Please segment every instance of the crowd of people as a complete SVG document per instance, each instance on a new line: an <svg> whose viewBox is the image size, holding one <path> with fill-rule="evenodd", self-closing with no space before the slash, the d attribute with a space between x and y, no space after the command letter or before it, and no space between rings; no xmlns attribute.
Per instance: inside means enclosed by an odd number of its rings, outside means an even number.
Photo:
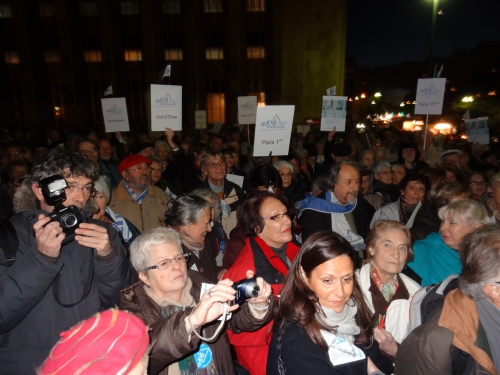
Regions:
<svg viewBox="0 0 500 375"><path fill-rule="evenodd" d="M310 130L306 135L292 133L288 156L253 156L249 129L227 126L219 133L166 131L154 140L149 134L95 133L63 135L56 130L40 142L17 130L0 138L0 374L168 374L172 375L399 374L500 374L500 170L496 149L440 136L432 138L425 150L419 134L401 132L396 128L370 129L365 133ZM425 295L439 289L441 298L424 307Z"/></svg>

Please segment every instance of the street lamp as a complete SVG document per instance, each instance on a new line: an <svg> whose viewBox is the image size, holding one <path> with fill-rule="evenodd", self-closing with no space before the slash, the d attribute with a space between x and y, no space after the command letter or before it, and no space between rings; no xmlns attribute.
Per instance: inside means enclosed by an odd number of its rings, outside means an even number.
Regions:
<svg viewBox="0 0 500 375"><path fill-rule="evenodd" d="M434 46L435 32L436 14L437 16L438 1L440 0L433 0L432 20L431 25L430 47L429 51L428 64L428 75L431 79L432 78L434 77L433 70L433 52Z"/></svg>

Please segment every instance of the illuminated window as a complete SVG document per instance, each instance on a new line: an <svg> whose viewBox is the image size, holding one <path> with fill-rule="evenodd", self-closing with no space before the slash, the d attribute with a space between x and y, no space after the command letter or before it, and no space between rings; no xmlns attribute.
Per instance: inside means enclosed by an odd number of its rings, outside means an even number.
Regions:
<svg viewBox="0 0 500 375"><path fill-rule="evenodd" d="M84 58L86 62L102 62L102 55L100 50L87 50L85 51L84 52Z"/></svg>
<svg viewBox="0 0 500 375"><path fill-rule="evenodd" d="M246 0L247 12L261 12L265 11L265 0Z"/></svg>
<svg viewBox="0 0 500 375"><path fill-rule="evenodd" d="M264 59L265 57L265 48L261 46L258 46L254 47L247 47L247 58L250 59Z"/></svg>
<svg viewBox="0 0 500 375"><path fill-rule="evenodd" d="M53 17L55 16L55 12L54 5L51 3L40 3L39 6L39 13L41 17Z"/></svg>
<svg viewBox="0 0 500 375"><path fill-rule="evenodd" d="M12 11L10 5L11 4L0 4L0 18L11 18L12 16Z"/></svg>
<svg viewBox="0 0 500 375"><path fill-rule="evenodd" d="M6 52L4 53L5 61L8 64L16 65L20 63L18 52L10 51L11 52Z"/></svg>
<svg viewBox="0 0 500 375"><path fill-rule="evenodd" d="M225 97L223 93L207 93L207 117L208 123L214 124L217 121L225 122Z"/></svg>
<svg viewBox="0 0 500 375"><path fill-rule="evenodd" d="M135 50L131 49L130 50L126 50L124 51L125 57L125 61L132 62L138 61L142 61L142 52L141 50L133 49Z"/></svg>
<svg viewBox="0 0 500 375"><path fill-rule="evenodd" d="M45 62L48 63L59 63L61 62L61 58L60 51L54 50L48 50L50 51L45 51L44 56Z"/></svg>
<svg viewBox="0 0 500 375"><path fill-rule="evenodd" d="M138 1L121 1L121 14L124 15L138 15L139 13L139 5Z"/></svg>
<svg viewBox="0 0 500 375"><path fill-rule="evenodd" d="M163 14L179 14L181 13L180 0L164 0L162 4Z"/></svg>
<svg viewBox="0 0 500 375"><path fill-rule="evenodd" d="M165 52L165 60L168 61L176 61L183 60L183 53L182 49L166 49Z"/></svg>
<svg viewBox="0 0 500 375"><path fill-rule="evenodd" d="M220 60L224 59L224 53L222 48L207 48L206 51L206 59L209 60Z"/></svg>
<svg viewBox="0 0 500 375"><path fill-rule="evenodd" d="M222 0L204 0L204 7L205 13L220 13L223 11L222 8Z"/></svg>
<svg viewBox="0 0 500 375"><path fill-rule="evenodd" d="M80 6L80 14L83 16L96 16L97 14L97 3L95 2L83 2L79 4Z"/></svg>

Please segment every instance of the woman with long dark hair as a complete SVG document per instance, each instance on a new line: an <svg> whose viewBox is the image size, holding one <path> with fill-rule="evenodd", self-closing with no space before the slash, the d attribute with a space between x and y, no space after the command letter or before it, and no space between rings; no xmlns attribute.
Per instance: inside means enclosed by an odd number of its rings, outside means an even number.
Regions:
<svg viewBox="0 0 500 375"><path fill-rule="evenodd" d="M389 361L378 354L378 344L372 339L373 335L370 311L364 301L361 289L356 279L354 267L358 255L346 239L331 231L323 231L312 234L304 243L291 268L281 294L280 304L275 320L268 358L267 375L300 374L334 374L340 372L344 374L381 374L377 366L387 373L392 373L393 369Z"/></svg>

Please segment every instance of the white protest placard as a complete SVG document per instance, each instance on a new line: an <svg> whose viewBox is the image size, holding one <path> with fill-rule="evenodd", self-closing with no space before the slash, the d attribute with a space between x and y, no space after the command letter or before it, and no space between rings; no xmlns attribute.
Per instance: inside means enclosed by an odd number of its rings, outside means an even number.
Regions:
<svg viewBox="0 0 500 375"><path fill-rule="evenodd" d="M164 131L167 127L173 130L182 130L182 86L164 85L159 85L151 84L151 130L155 131Z"/></svg>
<svg viewBox="0 0 500 375"><path fill-rule="evenodd" d="M213 126L212 129L212 133L217 133L217 134L219 133L221 129L223 124L221 123L223 122L217 121L216 121Z"/></svg>
<svg viewBox="0 0 500 375"><path fill-rule="evenodd" d="M305 137L310 130L310 125L297 125L297 133L301 134Z"/></svg>
<svg viewBox="0 0 500 375"><path fill-rule="evenodd" d="M130 131L126 102L125 98L109 98L107 99L101 99L102 105L102 109L105 127L106 132L125 131Z"/></svg>
<svg viewBox="0 0 500 375"><path fill-rule="evenodd" d="M490 144L489 134L488 121L488 117L480 117L482 118L468 119L464 120L465 130L466 135L467 133L468 139L467 137L468 142L477 142L480 144Z"/></svg>
<svg viewBox="0 0 500 375"><path fill-rule="evenodd" d="M207 127L207 115L205 110L196 110L195 113L195 128L198 129L206 129Z"/></svg>
<svg viewBox="0 0 500 375"><path fill-rule="evenodd" d="M238 98L238 120L239 124L255 124L256 122L257 100L257 96L243 96Z"/></svg>
<svg viewBox="0 0 500 375"><path fill-rule="evenodd" d="M425 79L418 79L415 109L414 114L441 114L442 110L445 88L446 78L427 78Z"/></svg>
<svg viewBox="0 0 500 375"><path fill-rule="evenodd" d="M321 122L320 131L332 131L336 126L336 131L345 131L346 122L347 106L347 97L335 96L323 96L322 103Z"/></svg>
<svg viewBox="0 0 500 375"><path fill-rule="evenodd" d="M254 156L268 156L271 151L273 156L288 155L289 151L289 146L291 135L294 111L295 106L291 105L286 105L282 106L266 106L257 108L255 133L254 148Z"/></svg>
<svg viewBox="0 0 500 375"><path fill-rule="evenodd" d="M243 188L243 184L244 178L245 177L237 175L233 174L226 174L226 179L231 182Z"/></svg>

